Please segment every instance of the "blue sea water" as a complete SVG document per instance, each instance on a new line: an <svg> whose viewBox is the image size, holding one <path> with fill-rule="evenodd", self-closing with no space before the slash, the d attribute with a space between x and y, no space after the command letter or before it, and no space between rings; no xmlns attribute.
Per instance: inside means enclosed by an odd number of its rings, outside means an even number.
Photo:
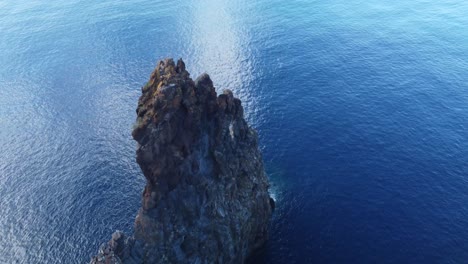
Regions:
<svg viewBox="0 0 468 264"><path fill-rule="evenodd" d="M135 144L130 135L140 90L158 60L165 57L183 57L193 77L207 71L219 91L229 87L243 102L247 119L259 132L260 142L277 206L272 222L270 239L265 251L256 261L264 263L468 263L468 15L468 2L460 0L431 1L425 0L404 1L400 0L258 1L222 0L178 1L4 0L0 2L0 263L86 263L115 229L131 232L145 181L135 161Z"/></svg>

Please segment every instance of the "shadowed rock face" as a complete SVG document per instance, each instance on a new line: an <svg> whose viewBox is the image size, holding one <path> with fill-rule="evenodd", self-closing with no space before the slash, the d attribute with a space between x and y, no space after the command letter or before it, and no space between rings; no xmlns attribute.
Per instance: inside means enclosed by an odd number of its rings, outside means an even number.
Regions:
<svg viewBox="0 0 468 264"><path fill-rule="evenodd" d="M131 136L137 141L137 160L147 181L143 194L142 204L135 221L135 231L133 236L127 237L122 232L116 232L108 243L102 245L97 256L92 259L92 263L240 263L266 242L268 224L272 211L271 199L268 193L268 181L264 171L261 153L259 152L256 132L248 126L243 117L243 108L240 101L228 89L218 97L208 74L204 74L193 81L186 70L184 62L180 59L176 65L171 58L158 63L147 84L143 87L137 110L137 121Z"/></svg>

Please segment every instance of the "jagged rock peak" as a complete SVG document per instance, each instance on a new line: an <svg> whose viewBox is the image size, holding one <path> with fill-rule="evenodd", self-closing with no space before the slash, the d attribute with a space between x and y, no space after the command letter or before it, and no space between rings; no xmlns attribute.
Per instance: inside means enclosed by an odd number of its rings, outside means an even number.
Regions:
<svg viewBox="0 0 468 264"><path fill-rule="evenodd" d="M143 194L141 207L135 221L135 230L133 236L127 237L121 232L115 233L110 242L102 245L98 255L92 259L92 263L151 263L242 263L266 241L268 225L274 205L268 193L268 182L264 169L256 132L244 120L242 103L229 89L218 95L208 74L203 74L194 81L186 70L185 63L180 59L175 63L171 58L160 61L142 90L137 109L137 120L132 135L137 142L136 159L147 181Z"/></svg>

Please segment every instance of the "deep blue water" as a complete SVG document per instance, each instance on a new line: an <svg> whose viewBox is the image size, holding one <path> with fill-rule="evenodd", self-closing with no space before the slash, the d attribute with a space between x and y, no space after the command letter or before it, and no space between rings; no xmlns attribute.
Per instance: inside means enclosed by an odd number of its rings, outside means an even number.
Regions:
<svg viewBox="0 0 468 264"><path fill-rule="evenodd" d="M158 59L166 57L183 57L193 78L206 71L210 74L218 90L229 88L243 100L247 119L259 131L261 147L277 205L271 228L271 238L260 263L468 263L468 15L468 2L461 0L428 1L418 0L240 1L209 0L195 1L90 1L42 1L0 0L0 263L84 263L116 229L131 232L145 181L135 161L135 144L130 135L141 85L145 83Z"/></svg>

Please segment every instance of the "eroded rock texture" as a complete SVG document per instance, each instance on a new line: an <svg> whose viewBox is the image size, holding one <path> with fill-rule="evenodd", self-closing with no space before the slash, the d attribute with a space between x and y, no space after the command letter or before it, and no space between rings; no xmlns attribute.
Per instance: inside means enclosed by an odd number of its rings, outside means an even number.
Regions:
<svg viewBox="0 0 468 264"><path fill-rule="evenodd" d="M186 70L184 62L180 59L176 65L171 58L160 62L152 74L148 83L143 87L137 110L137 122L131 135L138 142L137 160L147 181L143 194L142 204L135 221L135 234L127 238L122 232L116 232L108 243L102 245L97 256L93 258L92 263L241 263L266 241L268 224L272 211L271 199L268 193L268 181L264 171L262 157L257 144L257 133L244 121L242 104L228 89L218 97L209 75L204 74L193 81Z"/></svg>

